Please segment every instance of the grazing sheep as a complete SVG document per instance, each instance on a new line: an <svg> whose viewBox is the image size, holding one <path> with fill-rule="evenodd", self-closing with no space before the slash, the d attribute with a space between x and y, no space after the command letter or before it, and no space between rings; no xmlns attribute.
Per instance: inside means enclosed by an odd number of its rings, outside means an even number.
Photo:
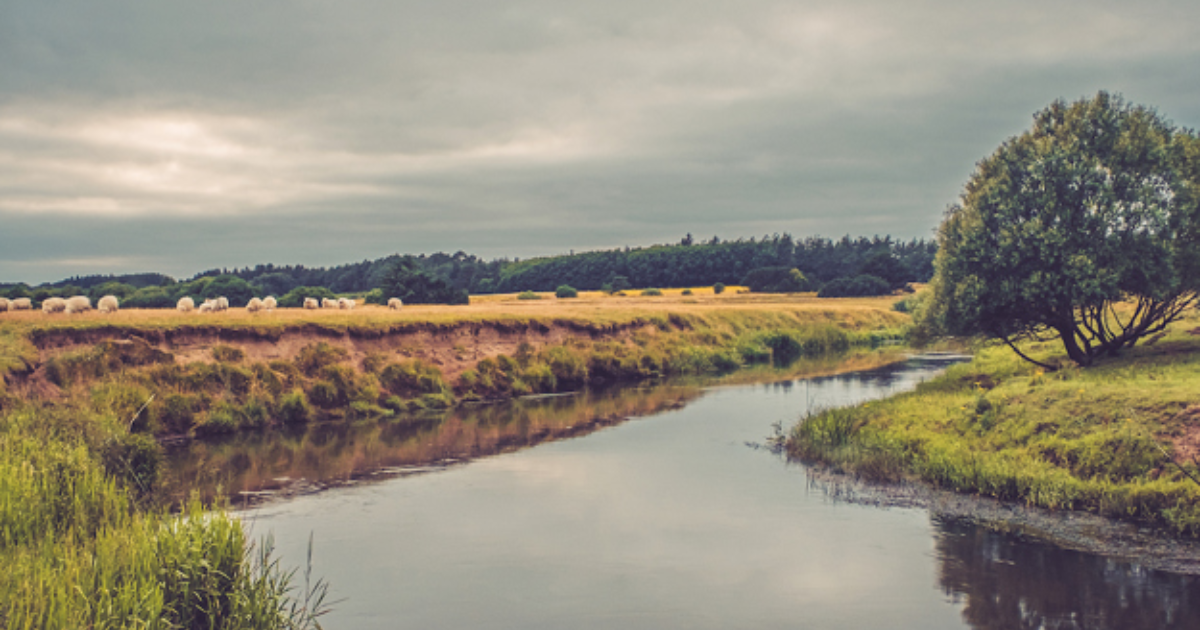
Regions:
<svg viewBox="0 0 1200 630"><path fill-rule="evenodd" d="M277 306L277 300L273 296L269 296L263 299L263 306L267 311L274 310Z"/></svg>
<svg viewBox="0 0 1200 630"><path fill-rule="evenodd" d="M190 312L195 309L195 305L194 300L190 297L182 297L177 303L176 307L178 311L183 312Z"/></svg>
<svg viewBox="0 0 1200 630"><path fill-rule="evenodd" d="M197 309L198 312L203 313L209 313L214 311L216 307L215 301L210 300L205 300Z"/></svg>
<svg viewBox="0 0 1200 630"><path fill-rule="evenodd" d="M67 303L65 299L58 297L50 297L43 300L41 307L44 313L50 314L63 312L66 309Z"/></svg>
<svg viewBox="0 0 1200 630"><path fill-rule="evenodd" d="M118 311L119 307L119 303L118 298L112 295L105 295L97 302L97 309L102 313L113 313Z"/></svg>
<svg viewBox="0 0 1200 630"><path fill-rule="evenodd" d="M215 310L222 311L227 310L229 306L229 302L227 298L223 296L221 296L215 299Z"/></svg>
<svg viewBox="0 0 1200 630"><path fill-rule="evenodd" d="M349 310L353 309L356 305L355 300L346 298L339 298L337 302L340 309Z"/></svg>
<svg viewBox="0 0 1200 630"><path fill-rule="evenodd" d="M314 298L309 297L304 299L303 307L306 309L317 309L320 307L320 303Z"/></svg>
<svg viewBox="0 0 1200 630"><path fill-rule="evenodd" d="M403 307L402 299L395 297L388 299L388 307L393 310L399 310Z"/></svg>
<svg viewBox="0 0 1200 630"><path fill-rule="evenodd" d="M92 305L90 300L87 296L77 295L66 300L66 305L65 312L71 314L84 312L92 309Z"/></svg>
<svg viewBox="0 0 1200 630"><path fill-rule="evenodd" d="M6 298L0 297L0 312L4 312L8 310L9 304L9 300Z"/></svg>
<svg viewBox="0 0 1200 630"><path fill-rule="evenodd" d="M338 308L338 304L337 300L332 299L328 298L322 298L321 303L322 308Z"/></svg>
<svg viewBox="0 0 1200 630"><path fill-rule="evenodd" d="M264 309L263 301L257 297L253 297L248 301L246 308L247 312L254 313Z"/></svg>
<svg viewBox="0 0 1200 630"><path fill-rule="evenodd" d="M32 310L32 300L29 298L19 298L9 301L9 310L13 311L22 310Z"/></svg>

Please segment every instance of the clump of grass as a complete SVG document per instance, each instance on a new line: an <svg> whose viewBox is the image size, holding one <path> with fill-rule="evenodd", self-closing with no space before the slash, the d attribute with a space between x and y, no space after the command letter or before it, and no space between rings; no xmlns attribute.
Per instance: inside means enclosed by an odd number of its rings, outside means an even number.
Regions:
<svg viewBox="0 0 1200 630"><path fill-rule="evenodd" d="M541 295L533 291L523 291L517 295L517 299L522 300L538 300L543 299Z"/></svg>
<svg viewBox="0 0 1200 630"><path fill-rule="evenodd" d="M649 288L642 290L640 294L643 296L652 297L660 297L664 295L661 289L655 288Z"/></svg>
<svg viewBox="0 0 1200 630"><path fill-rule="evenodd" d="M288 424L299 424L307 422L312 418L312 410L307 397L301 389L297 388L281 397L279 404L278 415L281 421Z"/></svg>
<svg viewBox="0 0 1200 630"><path fill-rule="evenodd" d="M214 359L219 362L229 362L234 363L242 361L245 357L245 353L242 349L226 345L216 345L211 349L211 353Z"/></svg>
<svg viewBox="0 0 1200 630"><path fill-rule="evenodd" d="M306 375L312 376L325 367L345 360L348 353L345 349L331 345L325 342L320 342L316 344L311 344L301 349L295 361L296 367Z"/></svg>

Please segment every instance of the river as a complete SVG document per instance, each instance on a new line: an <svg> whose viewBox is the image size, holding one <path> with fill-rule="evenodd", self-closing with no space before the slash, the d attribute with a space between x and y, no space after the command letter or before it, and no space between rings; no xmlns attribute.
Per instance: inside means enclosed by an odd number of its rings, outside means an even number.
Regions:
<svg viewBox="0 0 1200 630"><path fill-rule="evenodd" d="M340 601L322 623L330 629L417 628L734 628L889 629L986 628L1200 628L1200 580L1000 533L959 520L938 518L919 508L881 508L836 500L809 479L808 470L762 447L777 423L788 428L805 410L852 404L906 390L945 367L943 361L917 359L888 368L833 377L747 385L670 384L529 400L456 411L447 416L317 427L293 434L266 434L183 448L171 457L173 484L203 477L256 502L240 513L256 536L272 535L284 566L305 566L310 536L313 542L312 571L332 584L331 597Z"/></svg>

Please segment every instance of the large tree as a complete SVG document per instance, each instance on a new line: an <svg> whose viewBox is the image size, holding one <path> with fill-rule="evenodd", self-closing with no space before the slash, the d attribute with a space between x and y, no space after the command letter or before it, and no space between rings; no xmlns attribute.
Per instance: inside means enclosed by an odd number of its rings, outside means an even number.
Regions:
<svg viewBox="0 0 1200 630"><path fill-rule="evenodd" d="M1200 143L1193 132L1176 128L1151 109L1126 103L1122 98L1102 92L1093 98L1070 103L1060 101L1035 114L1033 128L1007 141L978 165L957 205L950 208L940 229L932 302L925 320L945 334L984 335L1002 340L1019 353L1017 340L1059 338L1072 361L1087 366L1099 355L1111 355L1164 328L1196 302L1200 283L1200 220L1197 201L1200 190Z"/></svg>

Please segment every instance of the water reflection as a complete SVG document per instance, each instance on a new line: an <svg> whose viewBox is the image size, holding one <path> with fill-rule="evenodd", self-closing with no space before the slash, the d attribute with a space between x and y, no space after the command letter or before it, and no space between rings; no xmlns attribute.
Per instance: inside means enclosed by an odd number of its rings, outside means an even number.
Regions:
<svg viewBox="0 0 1200 630"><path fill-rule="evenodd" d="M701 395L702 389L693 385L663 384L649 387L586 391L568 395L529 398L497 404L460 407L448 412L351 423L326 423L258 433L248 433L211 441L198 440L170 451L164 474L164 497L176 504L194 491L209 499L222 490L237 504L258 502L271 496L301 494L371 478L381 478L416 473L476 458L528 447L548 441L583 435L634 416L645 416L683 405Z"/></svg>
<svg viewBox="0 0 1200 630"><path fill-rule="evenodd" d="M945 592L963 605L962 618L976 630L1043 629L1068 630L1189 629L1200 628L1200 578L1149 570L1134 563L1118 561L1007 535L956 519L935 519L935 545L939 566L939 583Z"/></svg>

